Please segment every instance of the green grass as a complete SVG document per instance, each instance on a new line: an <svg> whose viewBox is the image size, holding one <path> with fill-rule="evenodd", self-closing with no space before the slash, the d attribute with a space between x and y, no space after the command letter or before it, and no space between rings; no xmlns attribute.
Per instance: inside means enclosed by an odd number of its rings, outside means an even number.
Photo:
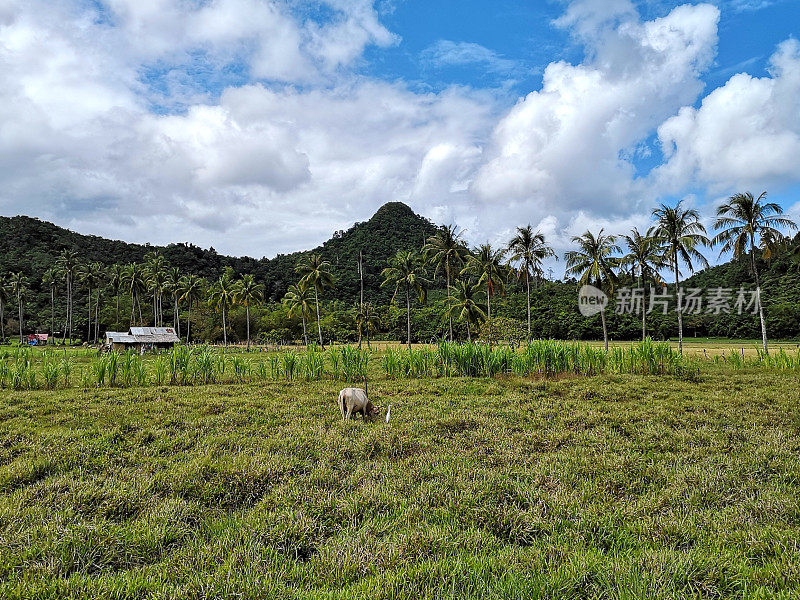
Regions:
<svg viewBox="0 0 800 600"><path fill-rule="evenodd" d="M331 380L267 380L259 383L0 392L0 598L220 598L796 598L800 593L800 421L797 375L707 364L698 383L667 376L607 375L532 379L517 376L370 381L370 393L381 407L392 403L392 423L342 422L334 401L341 384Z"/></svg>

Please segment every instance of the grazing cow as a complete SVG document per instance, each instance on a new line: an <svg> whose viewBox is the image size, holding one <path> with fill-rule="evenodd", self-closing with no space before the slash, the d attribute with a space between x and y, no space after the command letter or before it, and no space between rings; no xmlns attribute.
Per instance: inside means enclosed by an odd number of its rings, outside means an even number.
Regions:
<svg viewBox="0 0 800 600"><path fill-rule="evenodd" d="M349 387L343 389L339 392L338 401L339 406L343 419L350 419L352 415L360 413L365 420L375 418L379 413L379 409L372 404L368 397L366 389ZM367 387L365 379L365 388Z"/></svg>

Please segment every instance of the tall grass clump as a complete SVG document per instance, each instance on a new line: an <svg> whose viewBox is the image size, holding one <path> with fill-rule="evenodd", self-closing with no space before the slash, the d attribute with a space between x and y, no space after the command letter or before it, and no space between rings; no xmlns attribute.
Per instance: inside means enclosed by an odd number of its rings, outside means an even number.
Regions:
<svg viewBox="0 0 800 600"><path fill-rule="evenodd" d="M303 375L306 381L318 380L322 378L324 371L324 354L318 351L316 345L310 345L304 354L299 355L299 370Z"/></svg>
<svg viewBox="0 0 800 600"><path fill-rule="evenodd" d="M202 384L214 383L217 378L217 361L213 351L207 347L203 347L195 354L194 361L196 378L198 378Z"/></svg>
<svg viewBox="0 0 800 600"><path fill-rule="evenodd" d="M354 346L345 346L341 348L341 378L346 381L355 381L367 378L367 371L371 356L371 351L364 349L360 349Z"/></svg>
<svg viewBox="0 0 800 600"><path fill-rule="evenodd" d="M294 380L297 375L300 360L297 351L291 350L284 353L281 357L283 376L289 381Z"/></svg>
<svg viewBox="0 0 800 600"><path fill-rule="evenodd" d="M250 376L252 368L249 361L242 356L238 355L234 355L231 360L231 364L235 378L238 383L244 383Z"/></svg>
<svg viewBox="0 0 800 600"><path fill-rule="evenodd" d="M168 355L170 375L170 383L173 385L185 385L189 383L191 372L192 349L185 346L175 346Z"/></svg>

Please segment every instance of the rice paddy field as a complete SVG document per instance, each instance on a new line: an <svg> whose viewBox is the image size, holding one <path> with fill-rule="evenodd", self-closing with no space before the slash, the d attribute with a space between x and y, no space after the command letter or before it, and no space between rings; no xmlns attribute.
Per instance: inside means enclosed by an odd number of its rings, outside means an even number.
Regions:
<svg viewBox="0 0 800 600"><path fill-rule="evenodd" d="M157 356L101 355L89 350L46 351L0 350L0 598L799 598L800 584L800 357L791 343L765 357L749 347L743 356L738 346L679 358L668 344L625 344L606 353L593 344L537 342L518 349L448 345L372 351L349 349L242 353L211 348L184 349ZM384 410L391 404L391 419L342 421L335 402L339 388L368 376L370 397Z"/></svg>

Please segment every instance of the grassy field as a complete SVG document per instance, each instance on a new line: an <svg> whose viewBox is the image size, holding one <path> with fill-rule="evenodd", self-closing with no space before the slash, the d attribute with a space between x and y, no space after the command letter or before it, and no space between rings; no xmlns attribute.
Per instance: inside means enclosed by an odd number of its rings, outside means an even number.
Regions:
<svg viewBox="0 0 800 600"><path fill-rule="evenodd" d="M172 387L0 391L0 598L110 597L117 598L798 598L800 592L800 379L795 372L734 371L709 363L696 383L665 376L611 375L546 379L517 377L377 380L369 388L379 406L392 405L392 422L342 422L334 402L341 384L330 380Z"/></svg>

